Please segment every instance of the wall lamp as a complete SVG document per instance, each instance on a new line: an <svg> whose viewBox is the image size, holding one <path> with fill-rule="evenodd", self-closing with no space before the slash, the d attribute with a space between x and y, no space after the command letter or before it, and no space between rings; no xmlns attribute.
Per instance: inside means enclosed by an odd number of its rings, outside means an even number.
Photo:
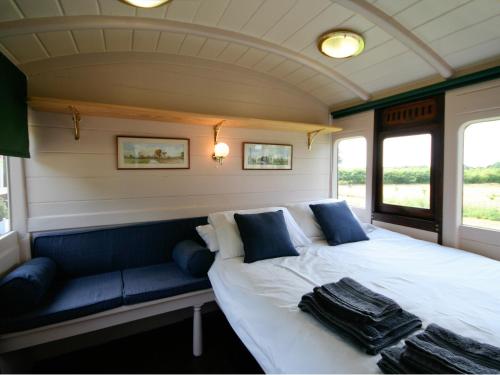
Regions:
<svg viewBox="0 0 500 375"><path fill-rule="evenodd" d="M223 165L222 164L224 160L229 154L229 147L226 143L220 142L218 142L218 136L221 128L224 121L221 121L221 122L214 126L214 151L212 157L219 165Z"/></svg>

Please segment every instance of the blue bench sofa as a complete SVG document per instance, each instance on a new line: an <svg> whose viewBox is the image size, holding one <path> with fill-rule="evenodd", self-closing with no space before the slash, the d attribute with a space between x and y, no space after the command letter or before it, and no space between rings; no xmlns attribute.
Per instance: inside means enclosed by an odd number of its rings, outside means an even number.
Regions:
<svg viewBox="0 0 500 375"><path fill-rule="evenodd" d="M15 311L0 317L0 354L64 338L187 307L194 307L193 351L195 355L201 355L201 304L215 300L206 273L214 257L197 233L195 227L207 223L206 217L166 221L82 230L74 230L35 234L32 239L32 264L47 262L49 270L55 263L55 275L46 293L32 309L20 313ZM194 264L195 268L204 270L194 272L189 268ZM42 272L51 273L42 267Z"/></svg>

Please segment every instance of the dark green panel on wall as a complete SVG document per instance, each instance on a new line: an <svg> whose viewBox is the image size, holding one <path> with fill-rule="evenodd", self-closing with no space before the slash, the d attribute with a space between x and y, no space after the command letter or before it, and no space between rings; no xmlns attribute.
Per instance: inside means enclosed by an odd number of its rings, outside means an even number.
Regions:
<svg viewBox="0 0 500 375"><path fill-rule="evenodd" d="M27 117L27 105L26 101L27 95L27 81L25 75L0 52L0 155L30 158Z"/></svg>

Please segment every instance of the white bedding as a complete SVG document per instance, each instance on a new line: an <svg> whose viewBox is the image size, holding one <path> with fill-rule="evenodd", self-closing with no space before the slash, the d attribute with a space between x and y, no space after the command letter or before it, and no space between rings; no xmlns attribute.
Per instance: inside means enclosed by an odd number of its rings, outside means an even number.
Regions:
<svg viewBox="0 0 500 375"><path fill-rule="evenodd" d="M370 373L379 372L376 363L380 356L370 356L335 333L328 330L314 320L310 315L300 311L297 306L302 295L312 290L313 286L336 281L345 276L351 277L373 290L394 299L404 308L420 317L426 324L433 322L462 334L500 347L500 262L462 251L436 245L382 229L377 229L368 234L371 240L331 247L323 243L315 243L311 246L298 249L301 255L297 257L278 258L245 264L241 257L224 260L218 257L208 273L218 302L234 330L266 373Z"/></svg>

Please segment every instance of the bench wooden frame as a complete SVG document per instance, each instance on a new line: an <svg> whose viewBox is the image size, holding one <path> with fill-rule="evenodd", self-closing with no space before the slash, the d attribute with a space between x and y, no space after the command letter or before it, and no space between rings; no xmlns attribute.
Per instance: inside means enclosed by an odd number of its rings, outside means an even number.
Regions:
<svg viewBox="0 0 500 375"><path fill-rule="evenodd" d="M194 311L193 316L193 356L202 356L202 327L201 308L203 304L216 300L212 289L206 289L174 296L131 305L125 305L98 313L28 330L4 334L0 334L0 356L14 351L31 347L67 338L142 319L186 308L192 307Z"/></svg>

